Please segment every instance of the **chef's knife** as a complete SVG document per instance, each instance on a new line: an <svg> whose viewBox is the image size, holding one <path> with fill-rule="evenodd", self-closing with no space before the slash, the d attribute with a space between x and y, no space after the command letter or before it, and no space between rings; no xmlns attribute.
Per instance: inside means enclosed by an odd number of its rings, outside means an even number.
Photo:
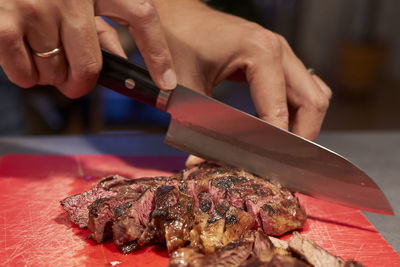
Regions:
<svg viewBox="0 0 400 267"><path fill-rule="evenodd" d="M392 208L383 193L370 177L356 166L341 156L317 144L271 125L255 117L180 85L170 92L166 92L159 89L152 80L147 70L118 56L103 51L103 67L98 83L124 95L140 101L167 112L172 116L166 136L165 143L185 152L245 169L262 177L277 181L291 190L318 198L369 211L387 214L393 214Z"/></svg>

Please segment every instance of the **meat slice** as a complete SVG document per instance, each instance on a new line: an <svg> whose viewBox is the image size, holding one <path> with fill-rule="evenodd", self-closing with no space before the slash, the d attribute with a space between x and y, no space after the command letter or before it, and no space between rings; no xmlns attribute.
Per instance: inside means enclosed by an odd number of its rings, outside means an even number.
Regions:
<svg viewBox="0 0 400 267"><path fill-rule="evenodd" d="M193 209L194 205L193 198L179 191L177 187L173 186L159 186L155 193L155 208L151 215L151 221L138 242L139 245L144 245L150 243L162 243L165 241L169 253L183 246L187 245L190 241L190 231L193 225L194 213Z"/></svg>
<svg viewBox="0 0 400 267"><path fill-rule="evenodd" d="M289 247L293 252L301 257L311 265L314 266L329 266L336 267L359 266L364 266L359 263L352 260L345 261L341 258L333 255L328 252L314 243L311 239L303 239L298 232L294 232L293 236L289 242Z"/></svg>
<svg viewBox="0 0 400 267"><path fill-rule="evenodd" d="M82 193L71 196L64 199L60 202L62 206L69 216L71 221L78 225L80 228L84 228L88 227L89 213L88 207L94 202L99 199L106 198L111 198L123 194L127 195L133 192L143 193L150 188L155 188L163 184L180 184L174 177L147 177L136 179L131 179L123 177L119 175L111 175L101 179L96 185L93 185L91 189Z"/></svg>
<svg viewBox="0 0 400 267"><path fill-rule="evenodd" d="M262 227L266 235L279 236L289 231L301 228L303 227L306 220L306 215L305 210L301 207L297 198L286 189L284 189L279 186L269 183L257 183L252 186L256 188L253 194L246 196L246 202L245 202L247 211L255 218L257 225Z"/></svg>
<svg viewBox="0 0 400 267"><path fill-rule="evenodd" d="M225 223L225 218L214 219L207 214L197 215L196 217L193 228L191 232L191 246L199 248L202 252L207 253L211 253L218 249L223 247L223 243L222 241L224 233Z"/></svg>
<svg viewBox="0 0 400 267"><path fill-rule="evenodd" d="M169 253L170 253L181 247L188 245L190 241L190 231L193 227L194 213L194 205L193 198L183 193L179 192L178 202L173 206L169 210L169 218L165 226L165 236L167 248Z"/></svg>
<svg viewBox="0 0 400 267"><path fill-rule="evenodd" d="M199 252L193 248L181 248L171 254L170 259L170 267L179 267L184 266L197 267L197 266L201 267L206 266L231 267L238 266L247 259L250 255L252 251L252 242L245 240L238 240L228 244L228 245L211 254L203 254Z"/></svg>
<svg viewBox="0 0 400 267"><path fill-rule="evenodd" d="M114 197L118 194L116 192L104 190L103 188L96 185L91 189L80 194L77 194L66 198L61 201L61 205L68 214L70 218L70 220L76 224L81 228L85 228L88 226L89 212L88 208L92 203L98 199Z"/></svg>
<svg viewBox="0 0 400 267"><path fill-rule="evenodd" d="M248 213L241 209L234 206L230 206L228 210L225 214L225 229L224 234L222 240L223 244L225 245L233 241L238 240L243 233L248 231L254 229L255 225L255 220Z"/></svg>
<svg viewBox="0 0 400 267"><path fill-rule="evenodd" d="M302 228L306 220L306 214L304 210L300 205L297 198L293 198L289 199L284 199L280 201L272 202L267 203L262 206L259 212L260 218L262 222L262 227L265 233L270 235L279 236L285 233L289 230L297 229Z"/></svg>
<svg viewBox="0 0 400 267"><path fill-rule="evenodd" d="M112 227L113 236L115 244L125 253L131 252L137 248L137 245L133 246L141 236L145 228L149 223L150 219L150 215L154 208L154 193L151 189L147 189L138 199L127 202L113 209L114 221Z"/></svg>
<svg viewBox="0 0 400 267"><path fill-rule="evenodd" d="M102 198L95 201L88 207L89 211L88 229L92 232L89 237L98 243L100 243L112 236L111 226L112 226L114 219L113 213L113 209L130 201L135 200L140 196L140 193L134 193L127 195L123 195L111 198Z"/></svg>

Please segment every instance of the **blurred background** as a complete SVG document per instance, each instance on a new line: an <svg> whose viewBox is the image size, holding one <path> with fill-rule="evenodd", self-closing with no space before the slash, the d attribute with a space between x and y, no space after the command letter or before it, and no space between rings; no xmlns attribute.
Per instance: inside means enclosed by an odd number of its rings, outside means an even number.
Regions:
<svg viewBox="0 0 400 267"><path fill-rule="evenodd" d="M271 30L281 34L286 38L295 52L307 67L313 67L316 73L332 88L333 96L322 130L389 130L400 129L400 5L399 0L272 0L210 0L206 3L216 8L256 22ZM100 87L96 88L87 96L74 100L67 99L51 87L38 87L30 89L21 89L10 83L0 70L0 135L82 134L93 134L114 131L144 130L150 132L164 132L169 122L168 116L162 112ZM246 83L223 82L215 88L213 94L217 99L250 113L255 114ZM143 65L143 61L132 40L127 36L125 28L118 28L124 47L132 61Z"/></svg>

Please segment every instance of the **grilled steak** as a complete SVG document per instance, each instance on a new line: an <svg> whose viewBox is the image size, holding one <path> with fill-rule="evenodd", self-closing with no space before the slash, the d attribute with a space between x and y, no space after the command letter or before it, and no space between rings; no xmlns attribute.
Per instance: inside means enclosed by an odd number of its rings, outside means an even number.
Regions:
<svg viewBox="0 0 400 267"><path fill-rule="evenodd" d="M101 186L102 180L113 180L115 176L111 176L102 179L99 184L95 185L91 189L80 194L78 194L68 197L61 201L61 204L66 212L67 212L69 216L71 221L78 225L80 228L84 228L88 226L88 220L89 216L88 208L92 203L98 199L117 196L116 192L105 189Z"/></svg>
<svg viewBox="0 0 400 267"><path fill-rule="evenodd" d="M178 187L170 186L162 186L157 189L155 195L155 208L151 215L152 218L142 237L138 242L141 246L150 243L165 243L169 252L173 251L188 244L190 241L190 231L192 227L194 215L193 205L193 199L189 196L179 191Z"/></svg>
<svg viewBox="0 0 400 267"><path fill-rule="evenodd" d="M90 238L99 243L111 237L112 235L111 229L114 219L113 213L113 209L130 201L138 198L141 194L137 193L131 195L128 197L123 197L119 196L112 198L102 198L95 201L88 207L89 211L89 218L88 227L91 232Z"/></svg>
<svg viewBox="0 0 400 267"><path fill-rule="evenodd" d="M307 241L300 241L296 235L290 246L286 242L271 238L264 234L279 236L289 231L303 227L306 215L297 198L286 189L239 169L210 163L204 163L192 168L186 169L170 177L157 177L130 179L115 175L109 176L102 179L88 191L64 199L60 203L68 213L72 221L82 227L87 227L91 232L90 237L97 242L102 242L108 238L113 237L115 243L123 253L128 253L148 244L165 244L171 257L171 266L307 266L321 261L314 261L313 250L318 251L319 247L308 245ZM336 263L348 266L357 266L355 262L345 262L339 258L332 256ZM331 259L328 253L323 255L324 259Z"/></svg>
<svg viewBox="0 0 400 267"><path fill-rule="evenodd" d="M89 227L91 238L98 242L102 242L113 234L115 243L125 251L124 246L136 247L151 243L161 243L166 242L170 252L189 243L194 243L208 251L212 251L238 238L242 232L261 226L268 235L280 235L288 231L302 227L306 218L305 213L299 204L297 199L289 191L242 170L226 166L222 166L210 163L205 163L198 166L184 170L170 177L159 177L130 179L117 175L105 177L89 191L69 197L61 201L62 206L69 213L71 220L81 227ZM146 204L148 208L141 208L139 202L147 197L141 197L146 191L148 196L153 191L150 199L154 199L155 205ZM205 224L198 224L192 235L198 239L189 238L192 229L195 216L199 216L197 222L206 220ZM140 218L147 218L151 213L151 220L140 220Z"/></svg>
<svg viewBox="0 0 400 267"><path fill-rule="evenodd" d="M148 189L138 198L125 203L113 209L113 213L114 219L112 227L113 236L115 244L125 253L131 252L139 246L132 247L132 244L136 244L138 239L140 238L145 228L148 224L150 219L150 215L154 208L154 193L152 189Z"/></svg>

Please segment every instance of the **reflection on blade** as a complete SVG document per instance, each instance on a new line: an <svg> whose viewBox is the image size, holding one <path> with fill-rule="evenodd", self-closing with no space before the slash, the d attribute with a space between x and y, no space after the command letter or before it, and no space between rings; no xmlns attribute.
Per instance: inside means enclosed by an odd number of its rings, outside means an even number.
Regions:
<svg viewBox="0 0 400 267"><path fill-rule="evenodd" d="M167 111L171 113L172 118L165 142L174 147L189 153L242 168L269 179L278 181L292 190L319 198L336 202L364 210L388 214L393 214L391 207L384 195L376 184L360 169L342 157L316 144L270 125L254 117L185 88L177 88L171 96Z"/></svg>

